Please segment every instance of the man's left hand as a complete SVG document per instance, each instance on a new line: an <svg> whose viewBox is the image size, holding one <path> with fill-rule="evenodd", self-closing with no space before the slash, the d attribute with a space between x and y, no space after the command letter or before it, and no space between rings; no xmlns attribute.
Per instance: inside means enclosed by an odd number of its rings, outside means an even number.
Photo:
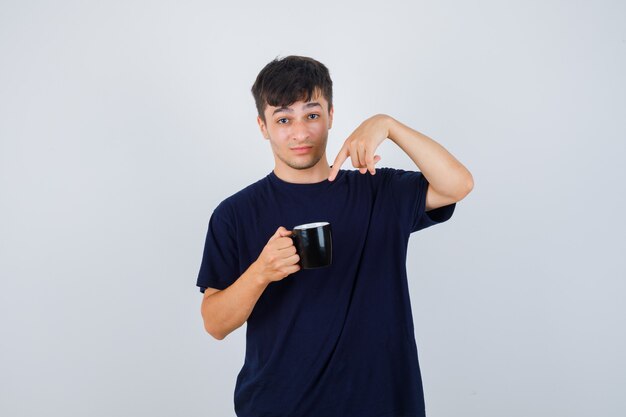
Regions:
<svg viewBox="0 0 626 417"><path fill-rule="evenodd" d="M358 168L360 173L364 174L369 171L371 175L375 175L375 164L382 158L378 155L375 155L375 151L382 142L389 137L389 124L391 120L389 116L382 114L378 114L367 119L346 139L333 164L328 180L333 181L346 159L350 157L355 168Z"/></svg>

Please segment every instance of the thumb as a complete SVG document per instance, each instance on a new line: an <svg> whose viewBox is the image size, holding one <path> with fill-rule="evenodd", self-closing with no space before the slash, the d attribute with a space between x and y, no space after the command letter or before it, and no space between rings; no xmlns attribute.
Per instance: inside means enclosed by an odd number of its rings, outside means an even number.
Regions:
<svg viewBox="0 0 626 417"><path fill-rule="evenodd" d="M284 227L281 226L278 230L280 237L290 236L292 233L292 231L288 230Z"/></svg>
<svg viewBox="0 0 626 417"><path fill-rule="evenodd" d="M271 236L270 241L277 239L284 236L288 236L291 232L286 229L285 227L281 226L280 226L276 231L272 237Z"/></svg>

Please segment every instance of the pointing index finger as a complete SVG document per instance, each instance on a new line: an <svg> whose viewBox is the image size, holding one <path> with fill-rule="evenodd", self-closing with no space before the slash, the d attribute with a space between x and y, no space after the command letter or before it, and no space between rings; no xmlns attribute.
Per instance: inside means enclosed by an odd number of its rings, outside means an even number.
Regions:
<svg viewBox="0 0 626 417"><path fill-rule="evenodd" d="M328 180L332 181L335 179L338 172L345 161L348 157L349 156L348 149L345 145L344 145L338 154L332 166L331 172L330 172Z"/></svg>

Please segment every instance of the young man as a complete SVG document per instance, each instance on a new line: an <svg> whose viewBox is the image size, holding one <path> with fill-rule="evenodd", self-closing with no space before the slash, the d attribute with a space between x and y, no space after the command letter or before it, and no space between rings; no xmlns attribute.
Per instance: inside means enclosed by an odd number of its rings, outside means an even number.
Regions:
<svg viewBox="0 0 626 417"><path fill-rule="evenodd" d="M275 167L268 175L222 201L211 215L197 285L204 294L201 309L205 330L219 341L247 322L246 360L237 378L234 399L235 411L239 417L413 417L426 415L406 275L407 244L411 233L450 219L457 203L474 188L471 173L438 143L382 113L365 120L347 139L330 167L327 161L326 146L333 119L332 82L326 66L308 57L290 56L268 63L259 74L252 88L258 111L258 124L274 155ZM294 225L328 221L333 231L333 265L319 269L300 269L290 230ZM415 163L421 171L374 167L381 158L374 152L385 139L393 140ZM339 169L349 157L355 170Z"/></svg>

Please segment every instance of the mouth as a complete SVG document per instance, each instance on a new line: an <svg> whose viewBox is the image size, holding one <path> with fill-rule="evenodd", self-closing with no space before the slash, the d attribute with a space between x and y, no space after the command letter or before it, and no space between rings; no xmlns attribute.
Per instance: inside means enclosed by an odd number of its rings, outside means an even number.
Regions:
<svg viewBox="0 0 626 417"><path fill-rule="evenodd" d="M310 146L305 146L301 147L291 148L292 151L297 154L303 154L308 152L313 148Z"/></svg>

